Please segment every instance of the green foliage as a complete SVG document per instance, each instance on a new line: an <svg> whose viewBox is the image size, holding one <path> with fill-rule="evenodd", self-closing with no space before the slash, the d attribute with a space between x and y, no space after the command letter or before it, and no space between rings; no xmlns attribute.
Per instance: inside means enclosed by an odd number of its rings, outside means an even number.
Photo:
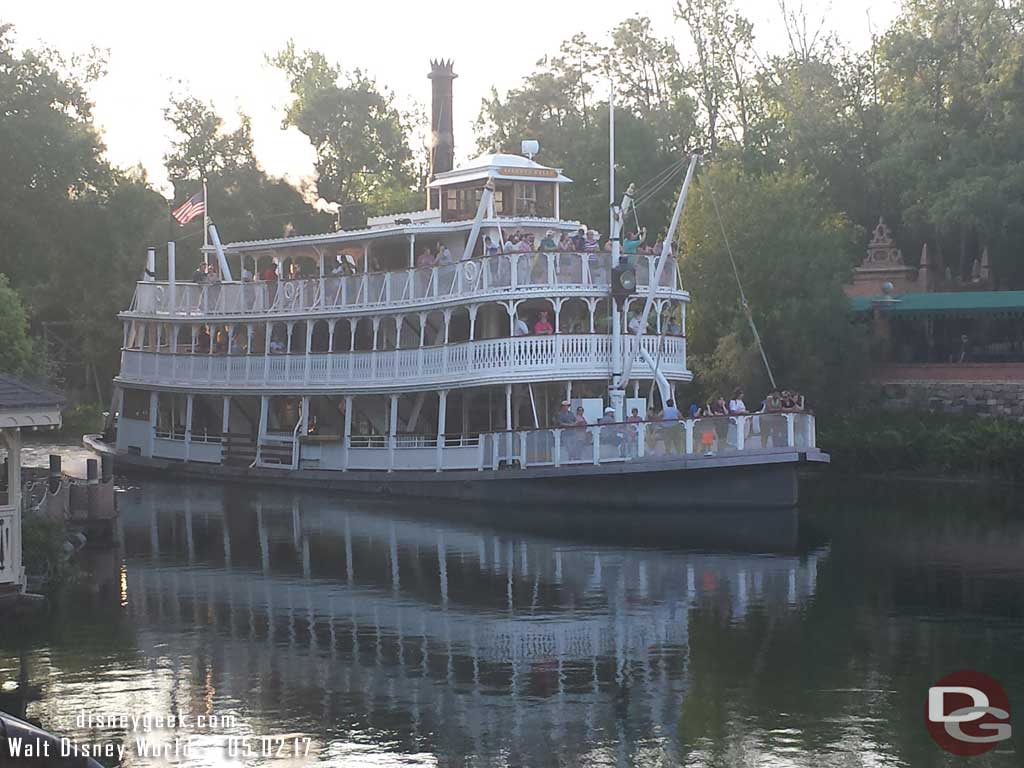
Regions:
<svg viewBox="0 0 1024 768"><path fill-rule="evenodd" d="M561 209L563 217L577 219L606 233L608 218L608 131L607 72L614 72L616 87L616 188L620 195L631 181L643 185L678 160L696 132L694 101L684 92L678 54L671 42L653 36L649 19L637 16L625 20L612 31L610 47L601 46L579 33L562 44L558 55L543 58L537 70L503 98L495 91L483 101L476 125L479 150L519 153L521 139L539 139L542 162L561 168L576 182L563 191ZM641 220L656 231L667 223L677 187L669 184L639 208Z"/></svg>
<svg viewBox="0 0 1024 768"><path fill-rule="evenodd" d="M739 295L722 230L723 221L749 305L779 386L800 389L816 407L838 406L851 397L867 357L865 333L852 324L841 288L849 276L859 237L856 228L829 209L820 184L805 174L792 171L760 176L745 172L735 163L717 165L705 170L692 191L682 229L680 266L684 285L696 296L688 313L688 345L704 396L727 392L740 383L752 393L764 392L769 385ZM714 203L724 217L720 222Z"/></svg>
<svg viewBox="0 0 1024 768"><path fill-rule="evenodd" d="M175 198L179 203L202 189L202 182L206 180L211 216L223 241L281 237L296 233L311 233L328 231L333 223L332 216L317 213L303 198L300 192L284 180L269 177L259 166L255 158L249 118L240 113L238 129L227 130L222 119L212 107L192 97L172 97L165 111L165 118L174 131L171 150L164 159L175 190ZM177 242L196 247L203 241L201 216L181 228L176 222L172 231ZM182 266L187 269L190 265L186 261Z"/></svg>
<svg viewBox="0 0 1024 768"><path fill-rule="evenodd" d="M283 127L296 127L309 138L316 151L317 186L320 196L327 200L343 204L355 202L365 203L370 214L384 212L373 205L374 201L385 202L388 198L381 190L413 190L417 186L408 139L410 128L406 117L395 107L393 95L378 88L375 82L360 70L344 73L320 52L308 50L299 53L291 40L285 48L269 60L287 75L294 99L286 111Z"/></svg>
<svg viewBox="0 0 1024 768"><path fill-rule="evenodd" d="M985 475L1016 481L1024 479L1020 458L1024 449L1024 423L1002 419L920 413L899 413L872 411L831 417L820 422L818 428L818 443L832 454L833 464L848 472L867 473L910 472L956 476Z"/></svg>
<svg viewBox="0 0 1024 768"><path fill-rule="evenodd" d="M23 558L27 575L31 581L49 592L61 587L74 577L75 568L64 552L64 544L67 538L67 531L63 520L54 520L38 515L27 514L23 518L22 534Z"/></svg>
<svg viewBox="0 0 1024 768"><path fill-rule="evenodd" d="M6 276L0 273L0 372L16 376L23 376L34 373L37 361L31 340L28 335L28 326L26 316L19 296L11 287Z"/></svg>
<svg viewBox="0 0 1024 768"><path fill-rule="evenodd" d="M62 414L62 421L61 432L66 435L79 435L99 433L103 431L104 423L103 410L100 405L92 403L85 403L66 410Z"/></svg>

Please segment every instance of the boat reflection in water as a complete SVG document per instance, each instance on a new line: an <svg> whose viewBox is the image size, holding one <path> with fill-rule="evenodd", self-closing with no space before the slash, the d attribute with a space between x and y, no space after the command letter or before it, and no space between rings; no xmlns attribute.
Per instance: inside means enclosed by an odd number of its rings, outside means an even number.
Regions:
<svg viewBox="0 0 1024 768"><path fill-rule="evenodd" d="M122 495L121 508L127 566L119 589L138 650L150 668L145 703L149 710L185 709L239 718L235 734L300 734L313 737L313 751L323 757L354 759L360 755L432 755L446 762L474 754L493 761L531 764L598 759L625 764L678 753L675 736L689 685L689 610L703 605L741 624L755 605L759 615L776 618L798 609L815 594L817 565L828 549L799 550L795 511L686 519L601 516L600 528L588 529L581 517L545 510L424 509L379 502L342 501L326 495L258 492L212 486L148 485ZM774 555L751 543L770 534ZM100 689L94 706L111 710Z"/></svg>

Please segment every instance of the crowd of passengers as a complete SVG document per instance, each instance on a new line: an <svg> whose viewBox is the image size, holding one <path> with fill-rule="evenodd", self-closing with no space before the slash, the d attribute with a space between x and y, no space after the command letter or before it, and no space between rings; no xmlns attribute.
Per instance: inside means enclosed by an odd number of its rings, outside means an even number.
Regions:
<svg viewBox="0 0 1024 768"><path fill-rule="evenodd" d="M635 406L622 423L616 420L614 407L605 407L604 414L593 424L587 422L583 406L578 406L573 413L570 400L563 400L554 421L557 427L573 431L566 433L565 440L571 460L582 459L593 444L593 437L584 429L591 426L602 426L602 445L610 446L623 457L636 456L639 431L634 424L643 423L652 425L645 430L648 453L681 454L684 450L685 435L681 423L684 418L694 419L709 418L714 419L694 436L706 454L727 445L731 419L712 417L752 416L744 424L745 438L760 437L761 447L780 447L787 443L787 425L781 420L759 418L768 415L801 412L805 410L804 397L794 390L773 390L768 393L755 411L747 410L742 389L737 387L728 403L721 395L710 398L703 405L693 401L684 416L673 400L668 400L659 412L652 404L644 417Z"/></svg>
<svg viewBox="0 0 1024 768"><path fill-rule="evenodd" d="M575 234L564 233L559 236L550 229L540 239L533 233L516 231L503 241L497 240L488 235L483 238L482 256L495 256L502 253L584 253L611 252L613 242L609 239L602 243L598 230L581 227ZM317 275L305 273L298 262L291 262L282 275L277 264L273 262L257 273L244 265L241 277L243 282L262 281L268 282L316 277ZM621 243L622 253L629 257L638 254L660 254L665 243L661 235L652 243L648 243L646 227L636 230L627 231ZM434 247L424 247L415 257L415 267L422 268L451 265L467 256L463 252L457 260L449 247L439 240ZM220 283L221 278L216 264L203 262L198 265L192 276L192 281L199 284ZM358 273L353 262L339 254L331 271L331 276L345 276Z"/></svg>

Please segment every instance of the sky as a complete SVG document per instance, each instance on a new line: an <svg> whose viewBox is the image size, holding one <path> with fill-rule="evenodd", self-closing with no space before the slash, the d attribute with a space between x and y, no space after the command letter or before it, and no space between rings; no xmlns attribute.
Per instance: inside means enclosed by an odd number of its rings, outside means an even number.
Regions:
<svg viewBox="0 0 1024 768"><path fill-rule="evenodd" d="M560 43L580 31L604 43L614 25L633 14L650 16L656 35L672 38L685 59L689 58L688 32L673 18L674 0L633 0L627 4L578 0L523 0L507 5L455 0L443 3L399 2L395 0L308 2L208 0L190 5L117 0L28 2L4 0L0 4L0 23L14 23L19 47L53 47L65 54L86 52L93 46L109 51L106 77L91 86L96 122L102 132L111 162L123 168L141 163L158 189L170 195L162 160L172 138L162 114L170 93L189 93L211 103L225 119L242 110L252 118L256 156L267 172L303 186L313 177L314 149L297 129L281 130L281 120L290 96L284 76L265 61L293 38L298 49L318 49L345 69L360 68L395 93L400 107L429 106L429 59L453 58L456 74L454 101L456 161L476 155L473 123L492 86L502 93L517 85L543 55L557 52ZM821 22L853 48L866 48L873 30L883 32L898 12L898 0L804 0L804 8L811 23ZM777 0L736 0L737 6L754 24L756 48L763 55L785 50L786 39Z"/></svg>

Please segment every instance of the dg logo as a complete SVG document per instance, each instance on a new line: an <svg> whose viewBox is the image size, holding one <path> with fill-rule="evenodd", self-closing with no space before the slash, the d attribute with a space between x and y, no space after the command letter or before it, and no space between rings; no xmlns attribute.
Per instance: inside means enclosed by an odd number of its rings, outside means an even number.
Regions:
<svg viewBox="0 0 1024 768"><path fill-rule="evenodd" d="M1009 700L1000 683L988 675L970 670L964 670L946 676L929 688L925 710L926 726L933 739L946 751L961 756L976 756L992 750L1000 743L1011 738L1012 732Z"/></svg>

